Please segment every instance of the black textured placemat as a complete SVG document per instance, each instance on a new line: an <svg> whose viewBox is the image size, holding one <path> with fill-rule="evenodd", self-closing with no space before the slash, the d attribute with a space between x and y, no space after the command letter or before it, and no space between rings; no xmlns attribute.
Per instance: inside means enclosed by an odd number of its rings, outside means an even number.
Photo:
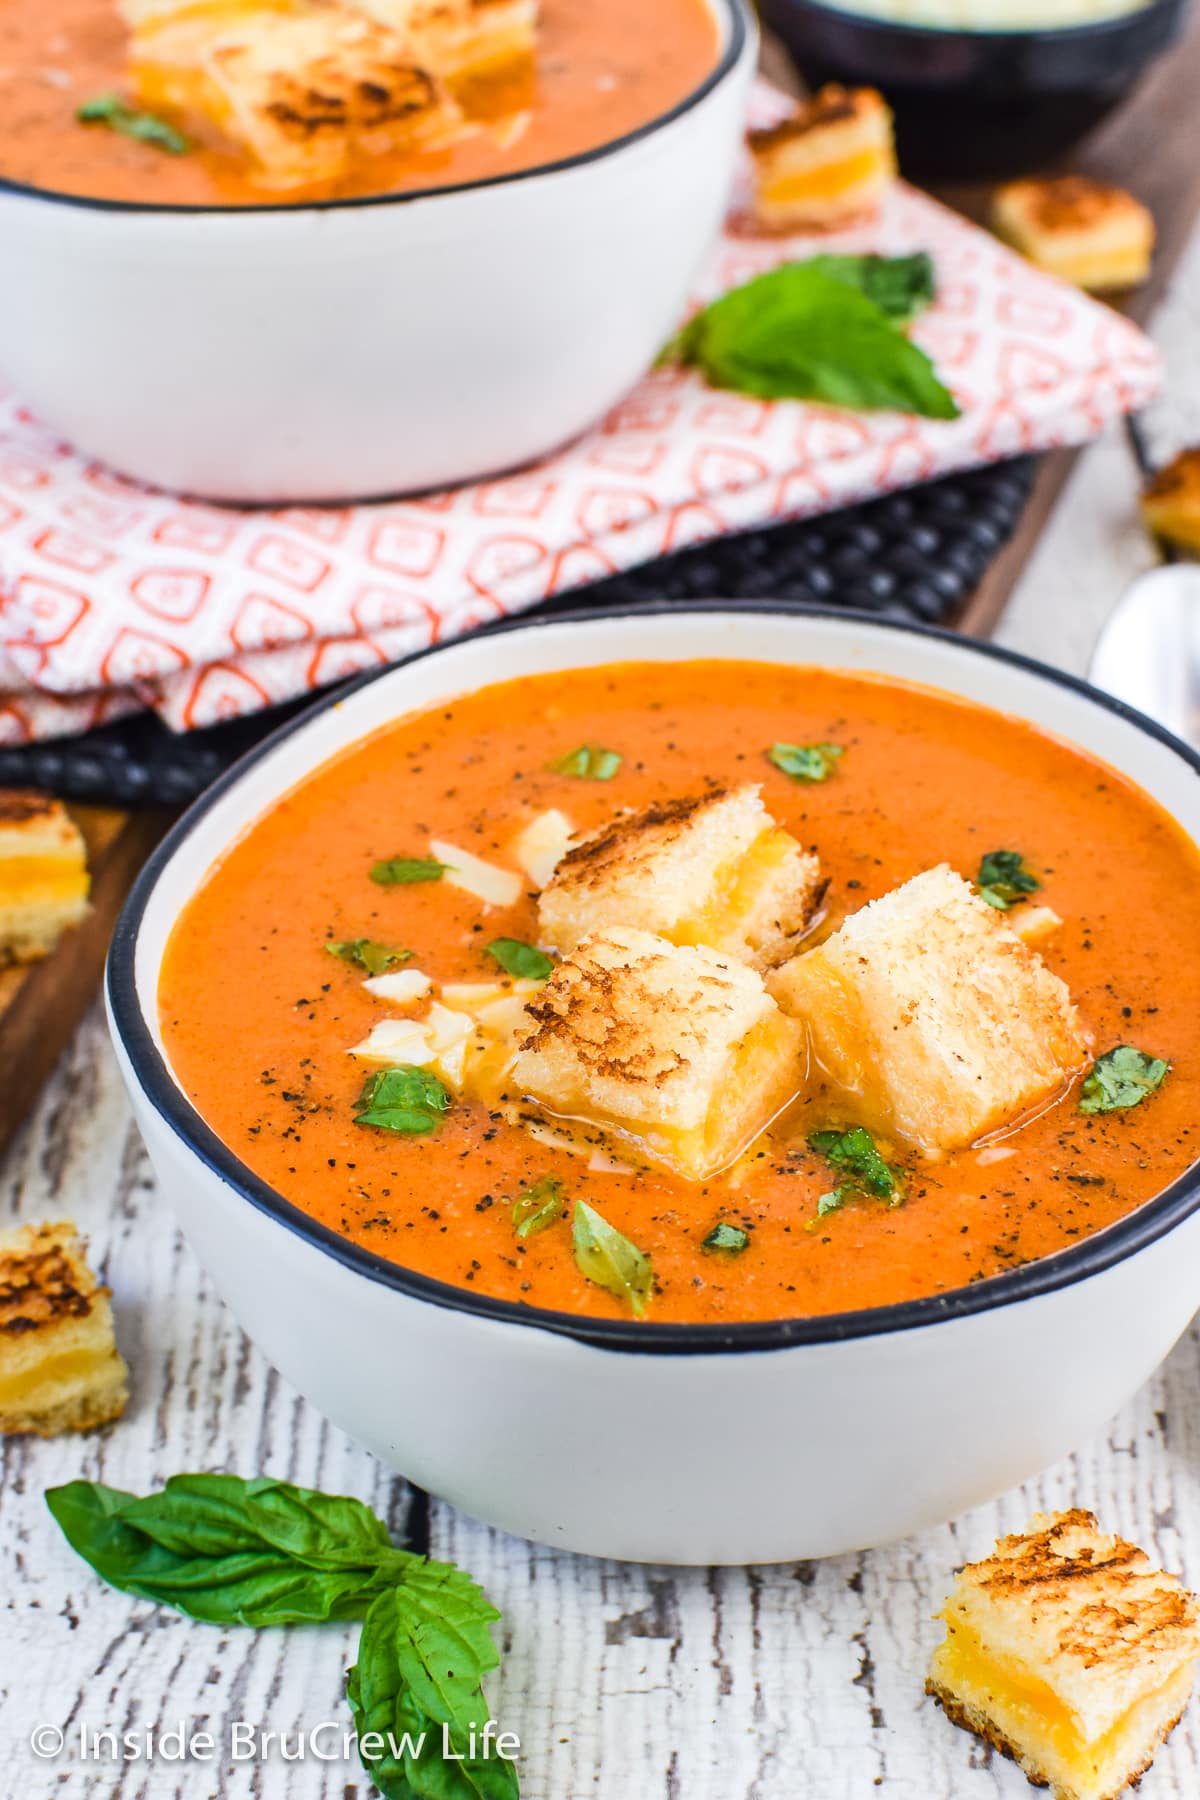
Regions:
<svg viewBox="0 0 1200 1800"><path fill-rule="evenodd" d="M880 615L934 624L951 622L1017 524L1032 485L1036 461L1025 457L914 488L821 516L716 539L561 595L530 610L528 617L562 616L576 606L625 605L645 600L716 598L734 601L777 597L845 606ZM172 733L152 714L139 715L83 734L18 748L0 748L0 786L36 786L72 800L130 806L178 806L195 797L235 759L278 725L312 702L307 697L244 719L187 734Z"/></svg>

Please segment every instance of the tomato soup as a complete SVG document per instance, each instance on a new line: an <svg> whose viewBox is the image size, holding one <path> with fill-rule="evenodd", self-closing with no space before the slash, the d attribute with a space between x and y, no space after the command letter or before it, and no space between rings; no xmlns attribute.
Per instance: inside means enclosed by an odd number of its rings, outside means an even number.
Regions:
<svg viewBox="0 0 1200 1800"><path fill-rule="evenodd" d="M717 62L719 42L715 16L703 0L602 0L543 0L536 56L472 81L457 97L476 130L449 145L361 159L337 185L275 192L258 180L248 159L193 117L176 121L192 141L186 154L175 154L104 127L77 121L77 109L95 96L128 88L129 34L114 0L0 0L0 76L4 101L0 130L0 177L48 190L103 199L176 205L219 206L385 193L456 185L540 167L608 144L669 111L702 84Z"/></svg>
<svg viewBox="0 0 1200 1800"><path fill-rule="evenodd" d="M176 924L161 977L160 1010L167 1051L185 1093L225 1143L258 1175L319 1223L397 1264L507 1300L603 1317L629 1313L622 1301L586 1275L573 1253L570 1207L583 1201L653 1264L650 1320L732 1322L825 1314L944 1293L1060 1250L1121 1218L1179 1176L1200 1151L1200 1020L1188 971L1200 936L1200 862L1195 848L1156 803L1108 767L1032 728L952 697L885 680L814 669L698 662L589 669L500 685L395 724L317 772L258 821L211 872ZM556 808L583 834L625 810L678 800L711 784L757 784L773 818L819 858L827 889L805 947L823 942L855 910L941 862L971 879L996 848L1017 852L1040 886L1024 904L1049 906L1061 921L1037 947L1047 966L1066 982L1095 1054L1127 1044L1172 1065L1157 1090L1124 1111L1081 1112L1079 1079L993 1140L934 1159L893 1145L888 1154L903 1167L902 1204L888 1205L864 1192L822 1216L831 1170L807 1139L839 1119L814 1081L732 1167L701 1181L591 1148L578 1155L495 1107L455 1094L434 1128L418 1136L356 1123L365 1069L349 1052L390 1009L327 944L368 940L404 948L433 985L504 980L485 948L497 938L537 944L536 896L526 881L513 905L495 906L438 878L381 887L370 872L382 858L430 859L443 839L511 871L514 839L530 820ZM767 757L775 745L835 745L842 751L827 780L799 781ZM517 1236L513 1203L554 1175L566 1210L534 1235ZM734 1256L704 1246L721 1223L745 1246ZM576 746L604 747L588 776Z"/></svg>

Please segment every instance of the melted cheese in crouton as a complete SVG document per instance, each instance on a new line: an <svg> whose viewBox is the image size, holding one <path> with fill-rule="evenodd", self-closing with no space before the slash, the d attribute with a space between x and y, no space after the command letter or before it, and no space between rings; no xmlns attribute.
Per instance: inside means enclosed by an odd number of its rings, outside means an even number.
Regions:
<svg viewBox="0 0 1200 1800"><path fill-rule="evenodd" d="M257 160L266 181L282 186L337 180L360 149L395 150L418 145L457 123L458 112L433 73L421 65L404 40L356 11L333 4L302 7L244 7L226 4L199 5L158 17L134 30L131 70L139 100L152 109L203 117Z"/></svg>
<svg viewBox="0 0 1200 1800"><path fill-rule="evenodd" d="M640 1150L692 1179L701 1179L732 1162L795 1095L800 1083L801 1031L777 1009L758 975L730 957L706 947L674 945L647 932L614 927L585 941L558 968L528 1011L537 1025L516 1056L512 1082L552 1113L593 1123L633 1141Z"/></svg>
<svg viewBox="0 0 1200 1800"><path fill-rule="evenodd" d="M755 216L769 230L792 230L808 227L828 227L877 208L896 174L891 112L876 90L828 85L775 126L751 132L749 140L755 179Z"/></svg>
<svg viewBox="0 0 1200 1800"><path fill-rule="evenodd" d="M1019 180L999 188L993 202L994 229L1032 262L1083 288L1103 291L1132 287L1147 278L1155 239L1154 216L1128 192L1078 175L1039 180Z"/></svg>
<svg viewBox="0 0 1200 1800"><path fill-rule="evenodd" d="M128 1399L128 1371L116 1348L108 1290L100 1286L89 1268L73 1225L66 1221L0 1231L0 1432L25 1432L45 1436L91 1428L121 1416Z"/></svg>
<svg viewBox="0 0 1200 1800"><path fill-rule="evenodd" d="M1032 1781L1050 1785L1057 1800L1110 1800L1144 1772L1188 1699L1200 1644L1200 1609L1176 1578L1154 1569L1142 1550L1101 1532L1093 1515L1077 1510L1053 1518L1035 1517L1027 1532L1004 1538L987 1560L966 1566L942 1611L948 1634L934 1655L927 1687L952 1717L1013 1755Z"/></svg>
<svg viewBox="0 0 1200 1800"><path fill-rule="evenodd" d="M422 62L443 78L452 81L489 72L506 63L532 55L536 45L538 10L536 0L350 0L350 4L406 39Z"/></svg>
<svg viewBox="0 0 1200 1800"><path fill-rule="evenodd" d="M65 928L80 921L86 912L89 889L86 848L80 829L60 802L33 790L0 790L0 963L33 961L50 952Z"/></svg>
<svg viewBox="0 0 1200 1800"><path fill-rule="evenodd" d="M545 942L567 951L590 932L614 926L627 926L657 934L677 944L704 944L762 968L779 959L810 920L822 893L818 860L775 824L754 785L666 802L621 817L583 838L563 855L539 901L539 928Z"/></svg>
<svg viewBox="0 0 1200 1800"><path fill-rule="evenodd" d="M1009 1122L1062 1087L1086 1060L1087 1043L1066 986L962 878L944 865L925 872L852 915L824 944L789 961L771 977L771 989L783 1007L806 1023L816 1059L866 1125L935 1153L962 1147Z"/></svg>

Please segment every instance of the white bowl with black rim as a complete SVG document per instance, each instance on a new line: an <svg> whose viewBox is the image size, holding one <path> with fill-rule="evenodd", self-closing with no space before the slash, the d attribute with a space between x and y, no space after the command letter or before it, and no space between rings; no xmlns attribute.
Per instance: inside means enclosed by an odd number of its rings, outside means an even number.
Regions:
<svg viewBox="0 0 1200 1800"><path fill-rule="evenodd" d="M0 181L0 373L35 415L82 451L148 483L208 498L252 502L323 501L410 492L500 473L552 451L599 419L643 374L674 329L729 200L758 40L745 0L708 0L719 26L720 44L709 76L679 104L623 137L555 164L444 188L321 202L212 206L106 201Z"/></svg>
<svg viewBox="0 0 1200 1800"><path fill-rule="evenodd" d="M739 1563L822 1556L870 1546L946 1520L1027 1478L1094 1434L1157 1367L1200 1303L1200 1164L1122 1221L1067 1249L969 1287L919 1300L830 1316L727 1325L596 1319L515 1304L413 1273L331 1232L272 1190L223 1145L187 1100L164 1047L156 1008L160 969L170 929L214 862L263 813L330 758L396 718L495 682L621 660L737 659L875 673L950 691L1053 732L1125 773L1200 841L1200 758L1153 723L1073 678L988 645L913 626L779 603L730 606L712 602L508 625L413 657L323 702L242 761L189 811L150 860L121 916L108 966L108 1005L119 1060L152 1161L197 1255L248 1334L300 1392L389 1466L483 1520L535 1541L598 1555L668 1563Z"/></svg>

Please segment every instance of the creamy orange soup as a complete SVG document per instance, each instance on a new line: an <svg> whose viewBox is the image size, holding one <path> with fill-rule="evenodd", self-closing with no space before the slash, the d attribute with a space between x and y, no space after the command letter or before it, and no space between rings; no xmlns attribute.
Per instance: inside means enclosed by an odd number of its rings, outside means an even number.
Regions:
<svg viewBox="0 0 1200 1800"><path fill-rule="evenodd" d="M0 176L45 189L114 200L196 205L229 205L420 189L458 184L542 166L609 143L675 107L701 84L717 62L719 47L715 16L701 0L543 0L536 58L477 81L457 96L482 131L446 147L364 159L337 188L290 189L283 195L264 188L248 162L195 119L177 120L195 141L187 155L175 155L74 117L80 104L99 94L128 88L128 31L113 0L0 0Z"/></svg>
<svg viewBox="0 0 1200 1800"><path fill-rule="evenodd" d="M1122 1217L1176 1178L1199 1153L1200 1025L1190 967L1200 935L1200 862L1195 848L1149 797L1107 767L1024 725L952 698L887 681L815 670L704 662L681 665L625 665L522 680L401 721L324 768L262 818L211 873L176 925L161 978L161 1016L169 1057L195 1107L243 1162L316 1220L393 1262L514 1301L609 1317L626 1309L576 1267L569 1217L522 1242L513 1231L512 1202L543 1175L558 1175L569 1201L584 1200L653 1260L652 1320L760 1320L874 1306L952 1290L1059 1250ZM707 783L759 783L773 817L819 854L830 883L814 944L863 904L942 860L969 877L993 848L1017 848L1043 883L1036 897L1063 919L1040 953L1068 985L1097 1052L1126 1042L1173 1063L1160 1089L1130 1110L1081 1115L1078 1084L997 1144L932 1161L906 1153L903 1205L858 1198L818 1220L831 1171L805 1144L808 1132L831 1123L831 1101L816 1082L731 1171L695 1184L663 1170L606 1168L538 1141L477 1103L456 1099L436 1132L416 1139L353 1124L364 1069L347 1053L387 1010L363 988L363 972L326 954L324 941L366 937L406 947L435 982L501 978L483 947L496 937L537 938L534 896L498 910L441 881L381 889L368 874L379 858L427 855L431 836L512 869L512 840L526 820L555 806L584 831L624 809L701 791ZM774 742L840 744L845 752L829 781L801 786L766 760ZM611 780L576 779L546 766L581 744L609 747L623 759ZM721 1220L746 1230L750 1245L734 1258L704 1250L702 1241Z"/></svg>

